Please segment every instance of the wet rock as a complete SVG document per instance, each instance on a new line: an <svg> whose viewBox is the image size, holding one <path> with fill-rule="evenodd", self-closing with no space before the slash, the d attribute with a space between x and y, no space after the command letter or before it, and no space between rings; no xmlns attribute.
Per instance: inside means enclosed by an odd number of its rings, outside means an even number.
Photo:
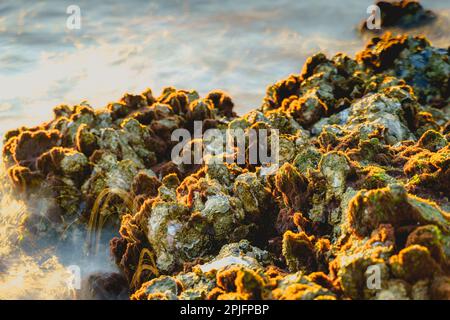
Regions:
<svg viewBox="0 0 450 320"><path fill-rule="evenodd" d="M41 172L46 175L50 173L57 175L65 176L81 184L89 174L90 168L87 157L82 153L70 149L58 147L54 147L49 151L41 155L37 160L37 169Z"/></svg>
<svg viewBox="0 0 450 320"><path fill-rule="evenodd" d="M141 299L145 296L147 300L154 300L152 299L161 300L170 300L174 299L181 290L181 283L177 281L173 277L164 276L152 280L144 284L131 298L137 300Z"/></svg>
<svg viewBox="0 0 450 320"><path fill-rule="evenodd" d="M224 92L219 90L214 90L214 91L209 92L206 98L212 101L214 105L214 108L218 110L220 115L221 114L227 117L232 117L234 114L232 110L233 110L234 104L230 96Z"/></svg>
<svg viewBox="0 0 450 320"><path fill-rule="evenodd" d="M381 16L381 28L398 27L406 29L427 24L435 20L436 14L429 10L425 10L419 1L403 0L399 1L378 1L374 4L380 8ZM370 30L367 26L366 21L364 21L361 26L361 31L365 32L368 31L372 31L379 32L379 30Z"/></svg>
<svg viewBox="0 0 450 320"><path fill-rule="evenodd" d="M117 273L95 273L88 276L88 278L83 281L82 288L84 288L78 296L79 299L86 300L128 300L129 296L128 288L128 284L123 276Z"/></svg>
<svg viewBox="0 0 450 320"><path fill-rule="evenodd" d="M438 300L448 300L450 297L450 279L449 277L441 276L437 276L439 277L435 277L432 283L430 290L431 298Z"/></svg>
<svg viewBox="0 0 450 320"><path fill-rule="evenodd" d="M427 201L407 194L404 188L399 185L392 185L385 188L368 191L361 191L351 200L348 213L350 226L355 233L362 235L367 235L377 226L381 223L389 223L395 226L399 226L411 224L434 224L446 232L450 231L448 222L449 218L448 213L444 212L435 204Z"/></svg>
<svg viewBox="0 0 450 320"><path fill-rule="evenodd" d="M275 177L275 185L282 195L285 206L293 208L295 210L299 210L306 207L308 195L307 190L308 186L308 182L307 178L300 173L297 169L288 163L285 163L278 171Z"/></svg>
<svg viewBox="0 0 450 320"><path fill-rule="evenodd" d="M338 196L342 195L345 190L346 182L347 177L351 169L350 164L348 158L344 154L331 152L324 155L323 156L319 164L319 169L327 181L330 192Z"/></svg>
<svg viewBox="0 0 450 320"><path fill-rule="evenodd" d="M438 272L439 267L432 257L428 249L425 247L418 245L412 245L400 251L398 255L392 256L390 259L391 270L394 275L407 281L412 282L432 277L436 273Z"/></svg>
<svg viewBox="0 0 450 320"><path fill-rule="evenodd" d="M39 187L44 179L44 177L40 173L31 171L28 167L17 165L13 165L15 166L10 167L7 172L12 184L18 191L23 192L30 192L34 189Z"/></svg>
<svg viewBox="0 0 450 320"><path fill-rule="evenodd" d="M381 283L385 282L389 276L389 269L386 261L391 254L392 248L382 243L373 243L362 241L360 248L356 247L358 244L353 241L352 247L338 254L336 258L330 265L330 269L335 277L339 280L342 289L345 295L353 299L366 299L372 297L376 294L376 290L370 289L367 284L369 283L370 277L373 273L370 268L375 268L378 276Z"/></svg>
<svg viewBox="0 0 450 320"><path fill-rule="evenodd" d="M295 234L288 230L283 236L283 256L285 257L288 268L292 272L300 271L311 272L312 270L316 270L317 266L316 256L313 241L315 237L309 237L304 233Z"/></svg>
<svg viewBox="0 0 450 320"><path fill-rule="evenodd" d="M450 262L449 257L444 250L446 241L445 237L437 226L431 225L427 225L419 227L409 234L406 243L406 247L414 245L420 245L427 248L433 258L436 262L445 264Z"/></svg>
<svg viewBox="0 0 450 320"><path fill-rule="evenodd" d="M444 136L437 132L432 130L428 130L422 135L418 141L417 145L422 148L435 152L443 148L448 145L448 141L446 140Z"/></svg>
<svg viewBox="0 0 450 320"><path fill-rule="evenodd" d="M13 156L16 163L20 165L28 167L33 170L36 168L36 159L45 152L53 147L58 145L60 137L59 132L55 130L47 131L41 130L33 132L26 131L22 132L17 138L14 148L14 152Z"/></svg>
<svg viewBox="0 0 450 320"><path fill-rule="evenodd" d="M421 102L428 102L438 107L443 107L448 103L449 93L448 89L449 81L449 70L450 66L448 50L435 48L423 37L413 37L404 35L392 36L389 32L381 37L373 38L366 47L366 49L357 54L357 59L374 70L386 72L395 74L399 78L403 79L414 88L415 93Z"/></svg>
<svg viewBox="0 0 450 320"><path fill-rule="evenodd" d="M77 150L89 157L96 149L98 149L97 137L91 132L87 126L88 125L82 124L78 129L75 140L75 143L77 147Z"/></svg>

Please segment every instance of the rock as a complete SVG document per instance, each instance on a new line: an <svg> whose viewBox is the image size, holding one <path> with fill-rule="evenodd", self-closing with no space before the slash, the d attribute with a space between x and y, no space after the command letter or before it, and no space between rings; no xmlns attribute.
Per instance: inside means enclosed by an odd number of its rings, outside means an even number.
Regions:
<svg viewBox="0 0 450 320"><path fill-rule="evenodd" d="M449 216L433 203L407 194L404 188L399 185L391 185L385 188L368 191L360 191L350 202L348 213L350 226L355 233L362 235L367 235L370 231L381 223L389 223L396 227L411 224L434 224L446 232L449 232Z"/></svg>
<svg viewBox="0 0 450 320"><path fill-rule="evenodd" d="M400 251L398 255L392 256L390 259L391 270L396 277L401 278L407 281L412 282L419 280L430 278L437 272L439 268L437 264L433 259L427 248L419 245L412 245Z"/></svg>
<svg viewBox="0 0 450 320"><path fill-rule="evenodd" d="M402 0L400 1L378 1L374 4L380 8L381 16L381 26L383 29L391 27L398 27L406 29L420 26L431 22L436 19L436 14L429 10L425 10L419 2L420 1ZM363 32L372 31L379 32L379 30L370 30L367 25L365 20L361 25L361 31Z"/></svg>

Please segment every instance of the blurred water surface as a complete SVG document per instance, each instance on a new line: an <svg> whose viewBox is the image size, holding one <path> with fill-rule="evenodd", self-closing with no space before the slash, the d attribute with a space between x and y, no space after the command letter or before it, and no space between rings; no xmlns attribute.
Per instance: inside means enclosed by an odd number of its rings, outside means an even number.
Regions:
<svg viewBox="0 0 450 320"><path fill-rule="evenodd" d="M215 87L228 91L234 99L237 111L241 114L259 105L267 85L292 73L298 73L308 55L321 50L331 55L341 50L351 55L362 48L365 42L354 28L366 15L366 9L372 0L352 0L332 1L326 0L268 1L176 0L146 1L140 0L100 1L51 0L47 1L1 0L0 5L0 134L21 125L35 125L50 118L52 108L59 103L75 104L87 99L93 107L103 107L106 103L119 99L125 91L137 93L150 86L157 95L163 87L171 85L181 88L196 89L203 95ZM66 29L66 9L71 3L81 7L82 25L80 30ZM443 23L448 25L450 8L449 0L421 1L425 7L435 10ZM426 33L437 46L449 46L448 30L438 26L418 31Z"/></svg>

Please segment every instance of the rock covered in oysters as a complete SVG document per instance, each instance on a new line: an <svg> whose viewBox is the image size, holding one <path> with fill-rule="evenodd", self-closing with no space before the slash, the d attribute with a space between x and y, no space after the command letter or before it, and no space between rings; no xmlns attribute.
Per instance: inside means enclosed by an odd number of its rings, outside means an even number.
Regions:
<svg viewBox="0 0 450 320"><path fill-rule="evenodd" d="M214 164L206 166L205 170L189 177L180 183L175 174L165 176L158 190L158 196L146 201L141 207L138 217L145 217L146 222L140 221L140 226L146 234L148 242L155 253L156 265L161 272L168 273L172 272L184 264L212 253L229 241L255 237L251 235L261 231L258 225L270 219L270 213L265 211L271 209L270 194L254 173L240 173L241 169L234 171L229 169L226 164ZM225 179L224 175L229 181L230 185L224 185L217 179Z"/></svg>
<svg viewBox="0 0 450 320"><path fill-rule="evenodd" d="M189 126L195 116L192 111L198 103L199 96L196 92L166 88L160 97L154 98L150 89L139 95L125 94L119 102L109 103L104 109L94 110L85 102L73 107L62 105L54 108L54 120L34 128L21 128L10 131L4 136L3 159L13 186L17 192L27 198L32 208L38 201L40 204L35 213L30 217L31 225L38 223L44 227L43 232L38 237L44 236L46 232L52 229L59 233L68 227L84 229L89 220L96 203L107 197L112 204L101 207L103 211L100 215L111 217L115 225L120 221L119 217L130 210L129 206L123 198L131 199L140 195L133 192L133 182L137 176L161 176L175 171L182 176L181 169L170 162L170 150L173 143L170 138L172 130ZM211 96L212 100L205 98L203 103L207 103L211 111L207 114L199 117L214 127L219 119L227 122L227 116L233 116L231 99L221 91L212 91ZM41 199L47 200L43 206ZM122 200L117 194L122 194Z"/></svg>
<svg viewBox="0 0 450 320"><path fill-rule="evenodd" d="M220 266L216 287L194 297L218 299L267 298L276 299L350 298L361 299L427 299L448 295L444 288L448 274L449 229L448 194L445 180L447 169L445 158L448 148L448 141L443 124L449 119L445 112L448 105L448 98L437 84L441 79L439 74L447 68L449 54L433 57L438 65L436 73L426 73L428 90L409 76L404 78L390 71L410 60L411 47L417 52L438 51L420 38L385 37L379 39L381 48L405 42L410 46L399 49L400 53L376 67L361 53L355 61L341 54L329 59L319 53L308 60L300 75L294 75L269 87L262 108L232 122L233 126L251 127L253 123L261 123L281 130L294 153L283 153L284 159L275 175L264 180L277 204L278 216L271 237L263 247L273 255L273 263L292 273L285 278L295 278L293 271L311 277L313 283L296 282L280 290L281 280L270 290L263 284L274 271L256 266L249 267L244 257L226 260L235 266L217 264L220 259L200 263L194 269L213 265ZM248 288L260 288L246 296L237 283L223 285L222 274L246 274L253 284L247 284ZM381 286L376 289L366 286L375 267L379 272ZM154 295L140 291L134 298L154 299ZM440 196L431 196L434 192L432 180L440 190ZM172 299L188 298L178 292ZM431 265L427 272L422 272L422 265ZM412 75L421 69L411 67ZM413 164L414 158L421 163L420 167ZM385 59L375 53L375 59ZM223 206L219 200L217 210ZM311 290L319 295L310 295ZM209 283L214 284L213 276Z"/></svg>
<svg viewBox="0 0 450 320"><path fill-rule="evenodd" d="M336 290L329 279L322 272L306 276L300 272L288 274L270 265L269 253L249 245L248 241L243 240L238 243L232 243L223 247L218 256L208 263L201 265L194 266L191 271L181 273L175 276L161 276L143 284L141 288L132 295L131 299L142 300L177 300L196 300L201 299L220 300L271 299L289 300L294 299L302 300L313 299L336 299L336 295L332 290Z"/></svg>
<svg viewBox="0 0 450 320"><path fill-rule="evenodd" d="M71 108L63 105L55 109L55 120L36 128L22 128L8 132L5 138L3 157L12 185L32 203L44 195L48 202L41 210L53 223L42 225L40 216L29 217L26 227L40 237L60 232L74 220L82 230L98 208L101 217L114 217L120 224L120 236L111 240L111 252L128 283L132 299L449 299L450 208L448 50L436 49L424 38L387 35L372 39L355 60L341 53L329 58L320 52L309 58L301 72L269 86L261 107L239 118L233 112L231 98L216 90L201 100L196 92L166 88L158 99L148 90L139 95L129 95L101 110L94 110L85 104ZM250 130L279 129L280 163L273 175L265 175L260 163L225 163L224 159L200 165L177 165L170 161L171 133L178 128L193 129L194 121L202 121L204 128L233 129L241 129L246 140ZM368 286L375 270L380 279L380 286ZM205 142L193 139L192 144ZM237 154L225 154L232 159Z"/></svg>
<svg viewBox="0 0 450 320"><path fill-rule="evenodd" d="M427 39L421 36L413 37L404 35L394 36L386 32L383 36L372 38L367 44L365 49L357 54L357 60L363 63L366 68L391 76L401 79L414 88L414 93L419 101L432 106L440 108L448 108L450 90L449 89L450 82L449 81L450 68L449 53L448 49L444 49L433 47Z"/></svg>

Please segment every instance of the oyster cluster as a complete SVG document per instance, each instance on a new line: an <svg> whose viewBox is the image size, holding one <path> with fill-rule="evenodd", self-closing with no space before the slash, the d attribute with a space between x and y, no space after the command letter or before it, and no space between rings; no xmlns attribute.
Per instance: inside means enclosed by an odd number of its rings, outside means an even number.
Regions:
<svg viewBox="0 0 450 320"><path fill-rule="evenodd" d="M194 91L167 88L156 98L149 89L138 95L127 94L119 101L97 111L84 102L76 107L58 106L52 121L35 128L20 128L7 133L4 140L3 157L11 184L33 209L24 223L24 239L63 241L73 232L86 232L88 239L95 238L107 224L120 233L110 241L111 254L126 281L131 299L450 299L450 55L448 49L435 48L423 37L386 35L372 39L354 59L341 53L329 58L320 52L309 58L300 72L269 86L261 106L239 118L233 111L233 102L225 92L215 91L202 98ZM204 129L216 128L225 134L227 129L257 130L276 128L279 132L279 168L271 175L264 174L262 166L248 161L242 164L223 160L235 157L235 153L201 164L177 164L171 160L172 132L181 127L193 132L194 121L201 121ZM189 143L202 143L201 138Z"/></svg>
<svg viewBox="0 0 450 320"><path fill-rule="evenodd" d="M380 28L384 29L394 27L405 29L407 29L431 23L436 19L436 14L430 10L425 10L419 1L413 0L387 1L383 0L375 1L375 5L379 8L380 14L381 24ZM380 30L368 28L366 19L361 23L360 30L362 32L379 32Z"/></svg>
<svg viewBox="0 0 450 320"><path fill-rule="evenodd" d="M183 174L176 165L170 161L170 150L175 142L171 141L171 132L180 127L190 127L195 120L203 121L206 128L221 126L221 120L234 115L231 110L233 105L231 100L225 93L218 91L211 92L205 99L200 99L196 91L177 90L170 87L164 90L160 97L155 98L150 89L138 95L125 94L119 102L110 103L102 110L95 110L85 102L75 106L59 105L54 110L54 119L37 127L29 128L21 128L7 132L4 138L3 159L12 186L17 194L24 198L30 204L31 212L25 224L30 227L25 229L38 239L56 235L67 234L68 228L87 227L98 228L100 224L109 223L119 225L121 216L139 207L145 199L155 193L160 183L158 178L174 172L181 178Z"/></svg>

